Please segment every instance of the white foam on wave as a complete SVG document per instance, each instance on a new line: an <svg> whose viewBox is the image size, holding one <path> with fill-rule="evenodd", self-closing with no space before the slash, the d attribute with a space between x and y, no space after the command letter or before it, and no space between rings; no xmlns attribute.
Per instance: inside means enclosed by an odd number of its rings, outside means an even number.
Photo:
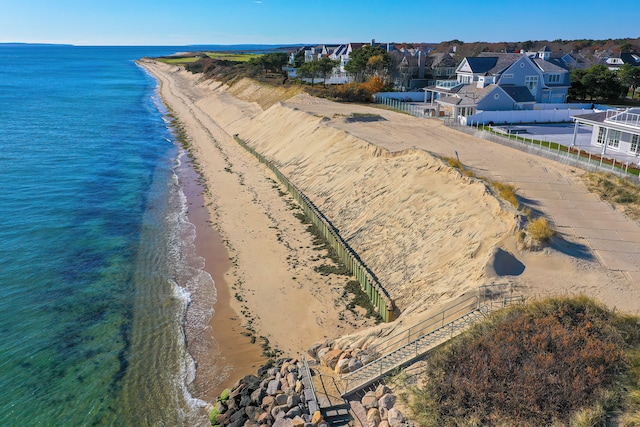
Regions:
<svg viewBox="0 0 640 427"><path fill-rule="evenodd" d="M206 345L198 339L193 339L210 328L210 323L214 312L213 306L217 299L217 294L214 281L210 274L204 270L205 264L205 259L197 254L195 245L196 233L196 227L188 219L188 201L177 173L182 165L181 157L187 153L182 150L175 160L169 197L170 208L166 219L170 234L168 251L170 265L174 276L173 289L176 298L184 302L177 321L182 324L180 341L184 343L182 354L179 388L182 392L184 401L188 404L190 414L182 414L189 419L198 415L208 403L191 395L188 388L196 378L197 364L190 351L195 354L203 354L206 350ZM187 349L188 337L190 349Z"/></svg>

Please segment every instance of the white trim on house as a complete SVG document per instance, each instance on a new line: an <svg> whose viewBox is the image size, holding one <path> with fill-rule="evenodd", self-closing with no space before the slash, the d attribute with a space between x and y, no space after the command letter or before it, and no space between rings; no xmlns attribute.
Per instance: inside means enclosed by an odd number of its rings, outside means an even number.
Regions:
<svg viewBox="0 0 640 427"><path fill-rule="evenodd" d="M596 147L601 147L603 155L610 150L636 157L640 157L640 108L630 108L625 110L609 110L598 113L574 116L575 126L585 125L593 127L590 145Z"/></svg>

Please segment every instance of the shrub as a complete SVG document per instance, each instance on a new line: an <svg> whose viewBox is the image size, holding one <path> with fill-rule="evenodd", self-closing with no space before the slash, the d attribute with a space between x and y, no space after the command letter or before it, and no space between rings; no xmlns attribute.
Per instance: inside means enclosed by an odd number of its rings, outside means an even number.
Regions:
<svg viewBox="0 0 640 427"><path fill-rule="evenodd" d="M383 79L378 76L373 76L367 81L359 85L361 88L367 91L372 94L378 93L379 92L383 89L384 85L383 81L381 80Z"/></svg>
<svg viewBox="0 0 640 427"><path fill-rule="evenodd" d="M342 85L339 85L332 90L332 97L339 101L350 102L371 102L374 94L380 91L384 86L381 77L375 76L363 83L356 83L354 82Z"/></svg>
<svg viewBox="0 0 640 427"><path fill-rule="evenodd" d="M522 306L513 307L494 314L487 320L435 352L429 358L422 388L414 388L410 398L410 407L417 422L424 426L473 425L508 425L533 426L601 419L602 412L620 404L619 393L609 392L620 387L620 378L626 374L625 340L616 326L615 315L596 302L585 297L555 298Z"/></svg>
<svg viewBox="0 0 640 427"><path fill-rule="evenodd" d="M337 101L352 102L370 102L372 97L372 93L368 91L359 84L355 83L351 83L338 86L334 89L332 95Z"/></svg>
<svg viewBox="0 0 640 427"><path fill-rule="evenodd" d="M529 233L534 241L541 242L549 242L555 233L555 232L548 222L545 217L540 217L530 221L527 228Z"/></svg>

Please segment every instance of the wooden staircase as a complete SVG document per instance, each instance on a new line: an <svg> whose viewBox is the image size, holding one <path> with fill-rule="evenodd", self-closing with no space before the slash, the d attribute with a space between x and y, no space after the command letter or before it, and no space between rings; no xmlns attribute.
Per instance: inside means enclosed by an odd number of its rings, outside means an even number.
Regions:
<svg viewBox="0 0 640 427"><path fill-rule="evenodd" d="M524 300L521 296L512 296L495 300L484 298L477 296L472 296L458 302L426 320L403 331L391 337L380 347L376 349L379 357L355 371L342 376L343 389L342 396L346 397L362 389L379 380L393 371L409 364L425 356L428 352L461 333L486 315L491 311Z"/></svg>

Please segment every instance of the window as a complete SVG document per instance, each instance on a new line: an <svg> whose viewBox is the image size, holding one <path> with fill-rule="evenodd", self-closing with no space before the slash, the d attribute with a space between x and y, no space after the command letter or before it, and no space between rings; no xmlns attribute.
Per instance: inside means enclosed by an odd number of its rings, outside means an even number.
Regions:
<svg viewBox="0 0 640 427"><path fill-rule="evenodd" d="M538 81L538 76L525 76L525 85L530 91L533 95L535 95L537 91Z"/></svg>
<svg viewBox="0 0 640 427"><path fill-rule="evenodd" d="M596 143L599 145L603 145L605 140L606 132L606 128L602 127L599 128L599 129Z"/></svg>
<svg viewBox="0 0 640 427"><path fill-rule="evenodd" d="M503 77L505 79L510 79L514 77L514 74L504 74Z"/></svg>
<svg viewBox="0 0 640 427"><path fill-rule="evenodd" d="M607 137L607 146L613 148L618 148L621 134L621 131L615 130L610 130Z"/></svg>
<svg viewBox="0 0 640 427"><path fill-rule="evenodd" d="M640 135L634 134L632 136L631 143L630 152L637 154L640 154Z"/></svg>
<svg viewBox="0 0 640 427"><path fill-rule="evenodd" d="M560 81L560 74L549 74L548 77L548 82L551 83L559 83Z"/></svg>

